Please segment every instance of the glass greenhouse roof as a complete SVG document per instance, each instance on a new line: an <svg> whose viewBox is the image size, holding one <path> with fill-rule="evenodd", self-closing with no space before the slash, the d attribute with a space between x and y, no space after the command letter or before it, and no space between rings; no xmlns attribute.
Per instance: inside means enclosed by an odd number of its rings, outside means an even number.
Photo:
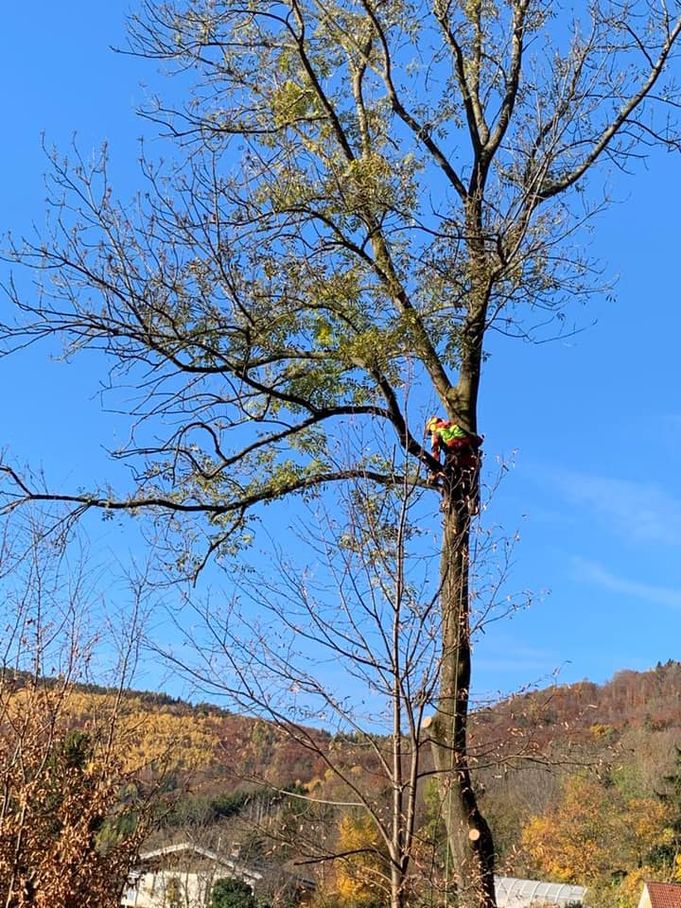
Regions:
<svg viewBox="0 0 681 908"><path fill-rule="evenodd" d="M548 905L565 906L576 903L583 903L586 892L585 887L570 884L545 882L539 881L497 876L495 879L498 908L521 908L532 905Z"/></svg>

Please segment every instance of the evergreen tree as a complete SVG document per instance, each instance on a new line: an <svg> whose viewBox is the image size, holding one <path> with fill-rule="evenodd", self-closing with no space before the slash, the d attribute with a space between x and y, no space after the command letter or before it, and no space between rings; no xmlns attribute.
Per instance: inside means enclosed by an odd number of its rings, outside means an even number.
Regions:
<svg viewBox="0 0 681 908"><path fill-rule="evenodd" d="M242 880L228 878L217 879L212 888L210 904L210 908L257 908L257 901L250 886Z"/></svg>

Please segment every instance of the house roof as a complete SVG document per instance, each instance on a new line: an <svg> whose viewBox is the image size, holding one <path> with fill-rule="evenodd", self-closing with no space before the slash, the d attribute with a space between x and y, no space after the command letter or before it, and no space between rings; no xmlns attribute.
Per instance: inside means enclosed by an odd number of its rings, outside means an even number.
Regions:
<svg viewBox="0 0 681 908"><path fill-rule="evenodd" d="M260 860L246 864L241 860L233 857L228 857L214 850L199 845L190 841L183 841L140 853L139 862L143 865L170 856L184 853L208 860L219 866L226 868L229 873L244 880L250 884L256 884L262 880L268 869L268 863ZM299 885L308 889L315 889L315 881L300 871L290 860L281 867L287 875Z"/></svg>
<svg viewBox="0 0 681 908"><path fill-rule="evenodd" d="M645 885L648 891L652 908L681 908L681 884L657 882L646 882Z"/></svg>
<svg viewBox="0 0 681 908"><path fill-rule="evenodd" d="M139 854L139 859L141 863L179 853L191 853L209 860L226 868L235 875L242 877L248 881L254 882L262 879L262 875L259 871L240 862L224 857L212 850L202 847L190 842L182 842Z"/></svg>

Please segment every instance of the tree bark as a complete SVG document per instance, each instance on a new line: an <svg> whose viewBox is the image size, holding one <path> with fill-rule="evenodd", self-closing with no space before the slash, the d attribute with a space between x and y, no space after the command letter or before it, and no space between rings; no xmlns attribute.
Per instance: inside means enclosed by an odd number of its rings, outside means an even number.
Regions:
<svg viewBox="0 0 681 908"><path fill-rule="evenodd" d="M477 500L479 479L476 473L467 483L453 473L444 478L443 495L443 540L441 558L442 653L439 697L433 727L433 757L439 780L450 855L454 865L447 883L455 887L460 908L494 908L496 903L494 881L494 845L489 827L479 810L470 775L467 741L467 731L471 669L469 582L470 518L469 500Z"/></svg>

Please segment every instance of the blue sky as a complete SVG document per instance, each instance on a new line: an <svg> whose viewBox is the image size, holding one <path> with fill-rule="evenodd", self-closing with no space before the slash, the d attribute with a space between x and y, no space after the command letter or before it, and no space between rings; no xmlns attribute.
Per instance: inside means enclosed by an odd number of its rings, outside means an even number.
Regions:
<svg viewBox="0 0 681 908"><path fill-rule="evenodd" d="M657 153L631 177L609 178L614 204L599 220L589 243L608 275L617 279L615 301L599 299L573 313L583 332L542 346L493 337L482 391L481 422L488 462L498 456L515 462L494 501L491 519L520 534L510 588L535 591L535 603L509 620L491 625L476 646L475 689L480 696L550 679L556 670L560 681L605 680L620 668L644 669L669 658L681 658L681 397L678 212L681 208L680 157ZM0 145L0 228L21 233L42 222L46 162L40 147L41 135L66 151L74 133L83 152L109 141L114 179L123 195L137 188L137 137L147 130L133 112L156 77L152 65L112 53L109 45L121 43L127 3L94 4L80 0L62 4L28 0L5 9L0 37L0 60L5 139ZM55 485L82 485L112 472L104 450L116 446L126 429L124 420L100 412L97 364L92 358L64 365L42 348L0 362L2 447L9 447L15 459L44 467ZM101 552L109 546L122 559L132 542L116 523L93 529ZM155 683L153 672L148 672L143 683Z"/></svg>

